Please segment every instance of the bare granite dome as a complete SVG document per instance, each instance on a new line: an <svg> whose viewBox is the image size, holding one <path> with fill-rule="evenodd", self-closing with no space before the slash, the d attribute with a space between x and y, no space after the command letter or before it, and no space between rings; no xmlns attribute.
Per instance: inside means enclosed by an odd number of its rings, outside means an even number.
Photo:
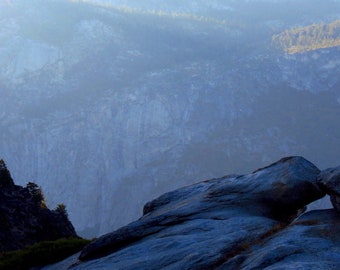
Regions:
<svg viewBox="0 0 340 270"><path fill-rule="evenodd" d="M320 172L318 168L302 157L289 157L247 175L231 176L205 181L167 193L145 205L144 214L140 219L95 240L82 250L78 260L74 257L60 264L44 269L67 269L68 265L74 263L74 269L226 269L340 269L340 233L339 229L340 215L335 209L311 211L301 215L307 204L322 197L326 194L318 185L317 178L328 172Z"/></svg>

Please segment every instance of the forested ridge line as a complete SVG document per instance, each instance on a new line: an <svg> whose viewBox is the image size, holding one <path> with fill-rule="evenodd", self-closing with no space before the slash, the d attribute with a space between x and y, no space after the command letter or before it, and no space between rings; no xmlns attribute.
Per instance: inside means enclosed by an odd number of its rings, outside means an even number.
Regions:
<svg viewBox="0 0 340 270"><path fill-rule="evenodd" d="M324 48L329 48L333 47L340 46L340 20L336 20L328 24L321 23L309 25L309 26L293 28L293 29L286 30L272 37L273 43L282 48L285 52L289 54L302 53L307 51L311 51Z"/></svg>

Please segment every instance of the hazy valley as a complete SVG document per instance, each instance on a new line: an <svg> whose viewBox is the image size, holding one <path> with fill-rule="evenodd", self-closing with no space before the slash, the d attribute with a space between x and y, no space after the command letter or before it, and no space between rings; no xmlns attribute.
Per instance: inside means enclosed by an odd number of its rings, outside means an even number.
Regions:
<svg viewBox="0 0 340 270"><path fill-rule="evenodd" d="M35 1L9 1L0 3L0 151L15 179L23 184L33 180L41 185L51 207L61 202L66 203L70 219L81 234L96 235L110 231L140 216L143 203L167 191L191 183L232 173L245 173L288 155L302 155L321 168L339 165L340 140L340 47L332 45L303 52L289 54L275 41L275 37L289 30L319 24L331 24L340 19L340 1L269 1L188 1L184 4L178 1ZM339 28L335 28L334 41L339 37Z"/></svg>

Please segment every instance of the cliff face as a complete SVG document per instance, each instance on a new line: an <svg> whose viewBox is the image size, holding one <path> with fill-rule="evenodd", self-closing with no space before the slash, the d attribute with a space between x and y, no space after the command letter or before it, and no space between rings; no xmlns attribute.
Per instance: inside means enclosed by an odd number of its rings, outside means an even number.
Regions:
<svg viewBox="0 0 340 270"><path fill-rule="evenodd" d="M289 157L247 175L234 175L202 182L167 193L144 205L144 215L137 221L99 238L84 248L79 257L80 261L73 257L59 264L45 268L50 270L55 269L65 269L74 262L73 269L217 269L340 269L340 233L339 229L340 213L334 209L311 211L301 215L306 205L328 193L339 199L338 185L340 177L339 167L321 172L313 164L301 157Z"/></svg>
<svg viewBox="0 0 340 270"><path fill-rule="evenodd" d="M271 36L295 25L311 24L315 21L329 21L339 13L336 7L319 9L305 1L239 1L134 1L110 1L115 8L74 1L33 0L29 1L11 1L11 6L2 1L0 11L0 151L18 182L33 179L42 187L54 208L60 200L68 205L69 216L78 231L93 236L124 225L140 215L139 206L165 192L201 179L207 179L233 172L240 173L257 168L282 156L297 154L305 156L320 167L331 166L338 159L340 130L339 120L340 110L340 75L339 47L290 56L272 46ZM328 7L332 1L324 0L322 5ZM151 12L155 8L159 8L159 12Z"/></svg>
<svg viewBox="0 0 340 270"><path fill-rule="evenodd" d="M41 241L54 240L66 237L78 237L73 226L68 219L65 209L62 206L55 210L50 210L45 206L43 196L39 187L33 183L29 183L26 188L14 184L13 180L2 159L0 162L0 252L22 249L26 246Z"/></svg>

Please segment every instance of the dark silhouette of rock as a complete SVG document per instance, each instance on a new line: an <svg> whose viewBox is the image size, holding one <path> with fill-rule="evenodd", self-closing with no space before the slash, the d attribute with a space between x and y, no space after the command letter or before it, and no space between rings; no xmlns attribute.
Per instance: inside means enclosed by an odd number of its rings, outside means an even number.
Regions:
<svg viewBox="0 0 340 270"><path fill-rule="evenodd" d="M340 211L340 166L339 166L335 168L330 168L321 172L318 177L317 181L320 186L330 197L333 206L336 210Z"/></svg>
<svg viewBox="0 0 340 270"><path fill-rule="evenodd" d="M14 184L9 172L6 167L5 163L1 159L0 164L0 248L0 252L22 249L24 247L40 241L53 240L65 237L77 237L76 233L73 226L69 220L65 212L54 210L50 210L46 207L40 187L33 183L29 183L26 188Z"/></svg>
<svg viewBox="0 0 340 270"><path fill-rule="evenodd" d="M10 173L7 168L5 163L1 158L0 160L0 187L9 187L14 186L14 182L10 174Z"/></svg>
<svg viewBox="0 0 340 270"><path fill-rule="evenodd" d="M74 269L94 269L106 266L116 269L235 269L245 263L253 247L260 245L285 228L295 219L305 205L324 196L324 192L320 190L316 182L317 175L321 172L313 164L301 157L289 157L281 160L267 167L258 170L248 175L224 177L203 182L167 193L145 205L144 210L144 216L138 220L112 233L102 236L84 248L79 257L82 262Z"/></svg>

